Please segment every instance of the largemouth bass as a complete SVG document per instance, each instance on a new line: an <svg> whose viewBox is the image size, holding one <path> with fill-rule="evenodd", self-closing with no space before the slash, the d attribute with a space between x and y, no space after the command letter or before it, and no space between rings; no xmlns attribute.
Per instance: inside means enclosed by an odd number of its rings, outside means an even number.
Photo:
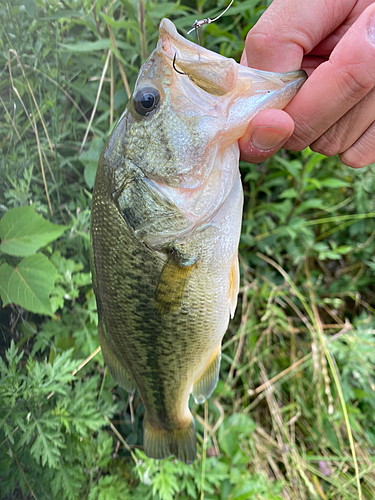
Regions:
<svg viewBox="0 0 375 500"><path fill-rule="evenodd" d="M157 47L141 68L133 94L100 157L93 195L91 234L94 257L93 272L99 319L99 339L105 362L116 381L128 391L136 385L146 410L144 421L144 449L147 456L160 459L172 455L186 463L191 463L196 457L196 438L194 420L188 406L190 392L197 403L203 403L213 392L219 376L221 342L236 307L239 284L239 272L237 251L241 226L243 196L238 166L239 156L238 139L244 134L250 120L263 108L283 108L295 94L305 79L304 71L279 74L253 70L188 41L178 34L172 22L165 19L161 21Z"/></svg>

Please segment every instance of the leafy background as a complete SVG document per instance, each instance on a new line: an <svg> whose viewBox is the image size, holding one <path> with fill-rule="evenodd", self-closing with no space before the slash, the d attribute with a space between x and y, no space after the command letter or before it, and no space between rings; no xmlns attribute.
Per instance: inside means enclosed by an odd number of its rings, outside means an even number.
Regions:
<svg viewBox="0 0 375 500"><path fill-rule="evenodd" d="M158 462L145 457L141 449L143 408L137 393L129 395L116 386L104 367L97 340L97 318L89 268L89 229L91 196L98 156L111 130L124 108L142 62L156 45L160 17L168 16L184 34L196 18L213 17L223 10L227 2L206 0L173 2L133 0L13 0L0 3L0 114L0 177L0 292L2 303L0 317L0 497L6 499L172 500L177 499L279 500L284 499L374 499L375 486L374 460L375 438L375 323L374 319L375 273L375 202L374 165L357 171L341 165L337 157L326 158L307 149L300 153L282 152L260 165L240 164L245 193L244 223L240 246L241 286L238 311L224 340L220 382L211 399L202 406L192 405L198 428L198 460L190 467L170 459ZM239 61L246 34L268 5L264 0L237 0L225 16L201 31L202 45Z"/></svg>

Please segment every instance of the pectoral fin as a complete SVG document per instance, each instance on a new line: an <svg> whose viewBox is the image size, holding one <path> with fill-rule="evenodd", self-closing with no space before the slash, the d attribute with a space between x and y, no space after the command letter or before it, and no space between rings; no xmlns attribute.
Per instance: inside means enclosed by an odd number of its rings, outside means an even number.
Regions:
<svg viewBox="0 0 375 500"><path fill-rule="evenodd" d="M231 319L233 318L236 310L238 294L239 290L240 278L239 268L238 255L236 254L232 264L230 275L229 299Z"/></svg>
<svg viewBox="0 0 375 500"><path fill-rule="evenodd" d="M112 350L107 340L102 323L99 320L98 329L98 336L104 360L112 376L119 385L123 387L126 391L131 392L134 390L135 386L133 380Z"/></svg>
<svg viewBox="0 0 375 500"><path fill-rule="evenodd" d="M216 386L218 381L219 375L220 364L221 356L221 345L220 345L211 356L209 361L205 370L201 375L194 383L192 392L194 399L196 403L201 404L210 397Z"/></svg>
<svg viewBox="0 0 375 500"><path fill-rule="evenodd" d="M182 302L182 299L191 274L195 267L198 259L195 257L188 257L179 252L177 249L173 249L170 253L160 276L155 295L154 304L157 311L161 314L167 314L173 312L179 308Z"/></svg>

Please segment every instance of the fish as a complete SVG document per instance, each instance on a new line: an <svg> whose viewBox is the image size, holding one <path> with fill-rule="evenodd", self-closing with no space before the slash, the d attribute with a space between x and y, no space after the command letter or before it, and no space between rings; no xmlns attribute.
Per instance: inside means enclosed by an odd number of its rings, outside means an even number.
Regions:
<svg viewBox="0 0 375 500"><path fill-rule="evenodd" d="M189 408L190 393L197 404L202 404L214 392L219 376L222 339L236 308L240 279L238 252L242 216L243 194L239 170L239 140L253 117L264 108L284 108L304 82L306 75L301 71L278 74L251 69L193 43L180 35L170 20L162 19L157 46L141 68L131 97L100 156L93 193L91 224L93 286L96 298L99 321L98 336L105 363L116 382L128 391L137 388L145 408L143 446L147 457L161 459L172 456L188 465L196 459L196 433L194 419Z"/></svg>

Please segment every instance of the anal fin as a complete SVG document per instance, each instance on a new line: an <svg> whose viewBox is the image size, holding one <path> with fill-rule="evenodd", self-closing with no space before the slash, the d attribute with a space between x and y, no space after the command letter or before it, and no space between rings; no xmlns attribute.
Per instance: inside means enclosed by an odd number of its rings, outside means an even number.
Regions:
<svg viewBox="0 0 375 500"><path fill-rule="evenodd" d="M205 400L209 398L214 390L217 384L219 376L220 363L221 357L221 345L220 345L211 356L209 361L204 371L200 376L194 383L192 392L194 399L197 404L202 404Z"/></svg>
<svg viewBox="0 0 375 500"><path fill-rule="evenodd" d="M112 350L109 344L104 331L104 327L101 321L99 321L98 326L98 336L99 342L103 356L105 362L112 376L119 385L129 392L132 392L135 387L134 383L131 377L125 368L120 362L115 354Z"/></svg>
<svg viewBox="0 0 375 500"><path fill-rule="evenodd" d="M230 311L231 318L233 318L235 313L236 308L240 282L240 278L239 265L238 256L237 253L233 261L230 273L229 301Z"/></svg>
<svg viewBox="0 0 375 500"><path fill-rule="evenodd" d="M182 302L183 296L191 274L195 267L198 259L194 257L188 258L176 249L172 249L161 273L157 287L154 301L155 309L161 314L167 314L173 312L179 308Z"/></svg>
<svg viewBox="0 0 375 500"><path fill-rule="evenodd" d="M196 436L195 423L193 417L182 427L169 430L152 426L146 413L144 420L144 451L147 457L158 459L163 459L173 455L178 460L190 465L196 458Z"/></svg>

